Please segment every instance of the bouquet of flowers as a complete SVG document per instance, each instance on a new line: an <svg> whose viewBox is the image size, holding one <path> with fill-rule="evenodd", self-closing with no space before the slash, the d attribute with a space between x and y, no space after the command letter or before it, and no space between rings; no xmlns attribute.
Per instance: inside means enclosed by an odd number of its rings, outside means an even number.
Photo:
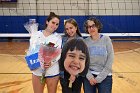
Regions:
<svg viewBox="0 0 140 93"><path fill-rule="evenodd" d="M40 79L40 83L41 81L42 85L45 81L45 74L47 69L44 68L44 64L46 63L50 63L51 65L51 66L57 62L58 61L54 61L61 53L61 49L53 46L55 46L55 44L51 42L47 43L49 44L41 44L40 49L38 55L39 60L42 70L42 75Z"/></svg>

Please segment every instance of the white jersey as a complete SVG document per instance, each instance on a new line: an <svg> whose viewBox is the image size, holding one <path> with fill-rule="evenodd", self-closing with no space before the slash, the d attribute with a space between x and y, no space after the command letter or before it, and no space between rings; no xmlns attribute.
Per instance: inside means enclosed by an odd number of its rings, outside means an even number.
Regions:
<svg viewBox="0 0 140 93"><path fill-rule="evenodd" d="M62 40L61 36L57 33L54 33L46 37L44 35L41 31L36 32L38 33L33 34L33 37L32 35L30 41L30 45L29 52L26 54L29 55L35 53L37 53L39 51L41 43L43 43L44 45L44 43L48 44L50 42L54 43L56 45L53 47L61 48ZM54 60L52 61L55 61L55 64L50 67L46 70L46 74L45 75L46 77L50 76L54 76L59 74L59 66L58 61L60 57L60 55ZM42 68L40 67L32 71L33 74L37 76L42 76Z"/></svg>

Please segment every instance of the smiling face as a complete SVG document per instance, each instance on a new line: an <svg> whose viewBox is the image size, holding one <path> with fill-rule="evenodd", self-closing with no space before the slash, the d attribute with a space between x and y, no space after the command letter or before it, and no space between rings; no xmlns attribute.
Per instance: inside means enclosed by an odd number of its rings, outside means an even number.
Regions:
<svg viewBox="0 0 140 93"><path fill-rule="evenodd" d="M59 19L55 17L53 18L49 21L50 22L46 21L47 26L47 30L50 30L48 31L53 32L58 28L59 24Z"/></svg>
<svg viewBox="0 0 140 93"><path fill-rule="evenodd" d="M72 37L76 35L77 27L76 27L72 24L67 22L65 26L65 29L67 33L70 37Z"/></svg>
<svg viewBox="0 0 140 93"><path fill-rule="evenodd" d="M95 24L94 21L90 21L90 19L87 23L87 27L88 33L92 36L94 36L98 34L98 29Z"/></svg>
<svg viewBox="0 0 140 93"><path fill-rule="evenodd" d="M64 66L67 72L68 72L72 75L76 75L82 72L84 69L85 68L86 56L83 52L82 54L82 51L74 49L75 50L71 51L70 50L66 53L66 57L64 61Z"/></svg>

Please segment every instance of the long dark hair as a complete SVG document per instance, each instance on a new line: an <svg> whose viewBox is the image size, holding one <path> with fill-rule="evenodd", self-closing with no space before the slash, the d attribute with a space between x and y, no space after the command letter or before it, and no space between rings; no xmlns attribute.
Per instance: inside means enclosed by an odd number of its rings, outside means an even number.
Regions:
<svg viewBox="0 0 140 93"><path fill-rule="evenodd" d="M89 67L89 59L90 61L88 47L87 46L83 40L84 39L76 38L74 39L73 39L67 42L64 46L62 50L61 57L59 61L60 72L61 71L66 71L64 67L64 63L66 56L66 54L69 50L72 51L76 48L76 50L81 50L83 54L84 53L86 55L86 59L85 66L84 70L80 73L79 74L79 75L84 76L86 75Z"/></svg>
<svg viewBox="0 0 140 93"><path fill-rule="evenodd" d="M80 34L80 30L77 23L75 19L71 18L67 20L66 20L64 24L65 27L67 23L69 23L73 25L77 28L76 32L78 36L82 37L81 32ZM66 31L65 29L64 33L65 35L63 36L68 36L67 32Z"/></svg>
<svg viewBox="0 0 140 93"><path fill-rule="evenodd" d="M54 18L56 17L57 18L60 20L60 17L53 12L50 12L50 13L45 22L45 29L47 26L46 21L48 21L48 22Z"/></svg>

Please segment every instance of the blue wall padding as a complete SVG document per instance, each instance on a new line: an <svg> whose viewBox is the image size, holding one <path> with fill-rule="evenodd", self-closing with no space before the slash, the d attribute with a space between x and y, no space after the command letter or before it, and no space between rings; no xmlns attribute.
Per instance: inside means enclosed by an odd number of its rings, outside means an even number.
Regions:
<svg viewBox="0 0 140 93"><path fill-rule="evenodd" d="M140 33L140 16L135 16L137 15L129 16L123 15L121 16L95 16L93 17L97 17L103 24L103 27L102 32L105 33ZM46 21L47 16L0 16L0 33L28 33L25 29L23 25L25 23L30 19L35 18L36 20L40 25L39 24L39 29L44 29L45 19ZM63 20L65 19L74 18L77 22L79 26L81 32L83 33L85 32L83 26L84 23L87 18L92 17L92 16L60 16L61 19L59 27L57 31L60 33L62 33L64 30L64 22Z"/></svg>

